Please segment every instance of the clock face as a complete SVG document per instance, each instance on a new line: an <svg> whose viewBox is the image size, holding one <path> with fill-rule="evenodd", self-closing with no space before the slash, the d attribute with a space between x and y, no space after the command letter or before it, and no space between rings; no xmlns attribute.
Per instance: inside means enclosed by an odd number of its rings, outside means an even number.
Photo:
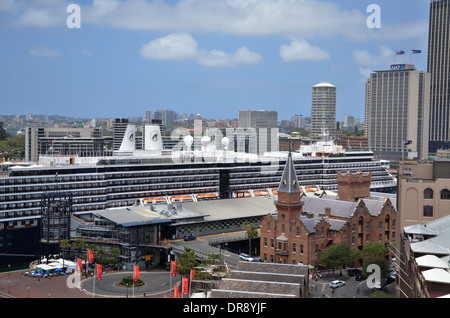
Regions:
<svg viewBox="0 0 450 318"><path fill-rule="evenodd" d="M134 132L135 131L130 131L128 134L128 140L131 142L135 141L134 140L134 135L135 137Z"/></svg>

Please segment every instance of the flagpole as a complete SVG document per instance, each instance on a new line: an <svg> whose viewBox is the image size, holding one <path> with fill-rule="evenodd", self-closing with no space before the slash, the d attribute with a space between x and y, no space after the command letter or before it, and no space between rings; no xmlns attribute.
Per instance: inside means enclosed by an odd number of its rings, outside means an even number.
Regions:
<svg viewBox="0 0 450 318"><path fill-rule="evenodd" d="M94 268L94 274L93 281L94 279L93 286L93 298L95 298L95 288L96 278L97 270L95 265Z"/></svg>

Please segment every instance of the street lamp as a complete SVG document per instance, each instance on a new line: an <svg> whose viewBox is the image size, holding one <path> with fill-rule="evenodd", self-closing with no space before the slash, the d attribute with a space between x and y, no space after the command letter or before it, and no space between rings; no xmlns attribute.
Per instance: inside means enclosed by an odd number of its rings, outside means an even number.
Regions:
<svg viewBox="0 0 450 318"><path fill-rule="evenodd" d="M10 294L11 282L12 281L8 280L8 294Z"/></svg>
<svg viewBox="0 0 450 318"><path fill-rule="evenodd" d="M28 285L27 290L27 295L29 299L29 297L30 288Z"/></svg>

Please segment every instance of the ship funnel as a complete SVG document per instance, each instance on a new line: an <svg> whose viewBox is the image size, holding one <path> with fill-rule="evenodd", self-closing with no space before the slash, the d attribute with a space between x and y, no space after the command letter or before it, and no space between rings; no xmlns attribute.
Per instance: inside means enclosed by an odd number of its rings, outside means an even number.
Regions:
<svg viewBox="0 0 450 318"><path fill-rule="evenodd" d="M119 151L126 151L126 152L135 150L135 140L136 126L132 124L128 124L126 129Z"/></svg>
<svg viewBox="0 0 450 318"><path fill-rule="evenodd" d="M145 150L156 151L162 151L162 140L160 128L158 125L145 125L144 128L145 132L144 139L144 148Z"/></svg>

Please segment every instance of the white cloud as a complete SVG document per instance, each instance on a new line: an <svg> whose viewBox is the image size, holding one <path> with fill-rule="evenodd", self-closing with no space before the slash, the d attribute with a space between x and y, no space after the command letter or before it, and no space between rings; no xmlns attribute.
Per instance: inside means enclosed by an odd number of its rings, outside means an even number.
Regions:
<svg viewBox="0 0 450 318"><path fill-rule="evenodd" d="M165 60L182 60L194 58L198 53L197 44L194 38L190 35L186 33L177 33L175 34L171 34L167 36L156 39L146 44L141 48L140 53L141 57L148 59Z"/></svg>
<svg viewBox="0 0 450 318"><path fill-rule="evenodd" d="M359 50L357 49L353 50L352 55L354 63L360 66L370 67L381 66L387 67L387 65L392 64L395 52L386 45L381 45L379 48L379 54L375 55L371 54L368 50Z"/></svg>
<svg viewBox="0 0 450 318"><path fill-rule="evenodd" d="M58 57L63 56L63 53L44 45L42 45L33 48L29 50L29 55L36 57Z"/></svg>
<svg viewBox="0 0 450 318"><path fill-rule="evenodd" d="M280 56L283 62L290 62L306 60L313 61L330 60L330 56L328 52L316 46L313 46L304 39L298 40L292 40L290 45L284 45L280 47Z"/></svg>
<svg viewBox="0 0 450 318"><path fill-rule="evenodd" d="M147 59L162 60L175 60L179 61L188 59L197 61L200 65L214 67L234 67L243 64L254 64L259 62L263 59L260 54L251 51L245 47L241 47L234 53L229 53L219 50L210 50L198 49L198 45L194 38L189 34L185 33L175 33L164 37L158 38L142 46L139 52L140 56Z"/></svg>
<svg viewBox="0 0 450 318"><path fill-rule="evenodd" d="M118 29L141 30L176 33L181 32L214 32L239 35L279 35L288 37L305 38L339 35L347 39L362 41L385 39L392 41L416 38L427 33L427 21L390 24L383 22L381 30L369 29L366 24L367 14L364 6L357 6L352 10L342 8L339 4L330 1L306 0L182 0L170 4L161 0L94 0L87 4L80 4L82 24L99 25ZM6 2L0 6L0 11L8 12L10 19L15 26L32 27L64 26L68 15L65 9L73 0L38 0L27 2L8 0L0 0Z"/></svg>

